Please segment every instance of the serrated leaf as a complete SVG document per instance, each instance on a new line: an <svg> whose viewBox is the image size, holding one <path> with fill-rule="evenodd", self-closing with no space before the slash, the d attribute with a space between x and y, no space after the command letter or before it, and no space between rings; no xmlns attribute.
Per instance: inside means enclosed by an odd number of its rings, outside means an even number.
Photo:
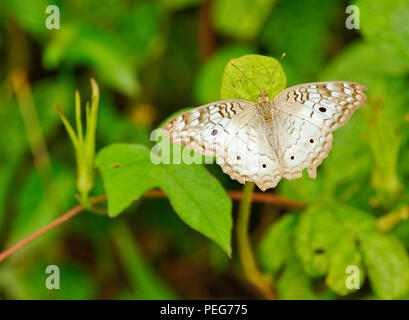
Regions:
<svg viewBox="0 0 409 320"><path fill-rule="evenodd" d="M399 241L392 236L384 235L374 232L368 232L361 237L361 245L364 261L372 287L377 296L384 299L397 299L409 291L409 258L405 249Z"/></svg>
<svg viewBox="0 0 409 320"><path fill-rule="evenodd" d="M179 217L192 228L200 232L220 245L225 252L230 256L231 252L231 230L232 226L231 207L231 200L219 183L202 165L189 164L152 164L149 149L141 145L115 144L101 150L96 159L96 165L102 174L108 199L108 214L113 217L117 216L135 200L141 197L143 193L155 187L159 187L167 194L172 205Z"/></svg>
<svg viewBox="0 0 409 320"><path fill-rule="evenodd" d="M283 265L285 261L293 252L293 246L292 242L293 234L298 218L295 214L291 214L285 216L275 223L267 230L259 246L259 260L263 269L267 272L277 272Z"/></svg>
<svg viewBox="0 0 409 320"><path fill-rule="evenodd" d="M258 98L260 90L264 89L271 100L280 92L285 89L287 81L286 76L282 67L276 59L267 56L257 55L246 55L236 59L233 59L226 65L222 79L221 92L221 99L237 98L241 98L258 102Z"/></svg>

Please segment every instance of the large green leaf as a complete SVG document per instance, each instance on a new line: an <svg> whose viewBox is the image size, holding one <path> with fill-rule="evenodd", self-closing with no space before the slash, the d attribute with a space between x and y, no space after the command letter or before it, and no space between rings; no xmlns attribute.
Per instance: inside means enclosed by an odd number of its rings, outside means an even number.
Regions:
<svg viewBox="0 0 409 320"><path fill-rule="evenodd" d="M96 159L96 165L102 174L108 198L108 214L113 217L118 215L134 201L142 196L146 191L155 187L159 187L167 194L172 205L176 212L183 221L196 230L218 243L227 254L231 255L231 230L232 226L231 207L231 200L216 179L208 173L202 165L190 164L152 164L149 149L139 145L114 144L100 151Z"/></svg>
<svg viewBox="0 0 409 320"><path fill-rule="evenodd" d="M258 101L259 92L264 89L270 99L274 98L278 93L285 89L287 81L284 71L280 63L275 59L267 56L257 55L246 55L236 59L233 59L226 65L222 80L221 91L221 99L237 98L241 98L254 101Z"/></svg>

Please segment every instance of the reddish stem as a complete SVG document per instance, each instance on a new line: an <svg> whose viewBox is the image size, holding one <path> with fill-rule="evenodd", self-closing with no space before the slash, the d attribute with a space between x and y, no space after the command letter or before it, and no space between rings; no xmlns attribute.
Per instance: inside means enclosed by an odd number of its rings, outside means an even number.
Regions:
<svg viewBox="0 0 409 320"><path fill-rule="evenodd" d="M8 249L0 253L0 262L1 262L13 253L17 251L31 242L48 232L74 217L76 215L86 209L83 205L78 205L55 220L12 246ZM252 202L258 202L267 203L299 209L304 209L306 205L272 194L259 192L259 193L252 193ZM154 189L149 191L144 194L144 197L155 198L167 198L166 194L161 190ZM240 201L243 197L243 192L239 191L228 191L230 198L235 201ZM94 198L90 198L90 203L95 204L103 202L107 200L107 195L103 195Z"/></svg>

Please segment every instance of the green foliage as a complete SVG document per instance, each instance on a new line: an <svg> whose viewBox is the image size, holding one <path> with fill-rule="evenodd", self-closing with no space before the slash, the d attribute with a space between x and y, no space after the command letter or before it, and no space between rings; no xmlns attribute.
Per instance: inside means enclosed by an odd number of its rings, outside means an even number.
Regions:
<svg viewBox="0 0 409 320"><path fill-rule="evenodd" d="M261 90L265 89L265 91L271 99L286 87L286 76L279 62L273 58L259 55L246 55L237 59L233 59L226 65L222 80L221 89L221 95L222 99L237 98L241 98L254 101L258 101L258 97Z"/></svg>
<svg viewBox="0 0 409 320"><path fill-rule="evenodd" d="M260 260L266 271L276 274L281 268L285 268L277 283L278 289L284 299L296 299L303 296L307 299L318 298L307 276L320 279L324 277L326 284L336 293L342 296L352 293L355 289L350 289L345 285L351 275L348 271L348 266L356 266L359 270L360 288L363 284L367 273L375 294L384 299L397 299L409 291L409 270L408 266L409 258L407 253L399 241L391 235L382 235L376 230L374 219L364 212L337 204L326 204L311 207L304 212L298 220L294 215L285 216L281 219L267 231L260 245ZM300 286L285 288L289 283L289 277ZM295 248L297 258L292 254Z"/></svg>
<svg viewBox="0 0 409 320"><path fill-rule="evenodd" d="M259 258L264 271L273 273L278 272L288 258L292 255L293 243L292 244L294 230L297 223L298 218L295 214L291 214L284 217L274 224L267 230L259 247Z"/></svg>
<svg viewBox="0 0 409 320"><path fill-rule="evenodd" d="M409 28L406 22L409 17L409 3L404 0L399 0L392 3L388 1L378 1L363 0L357 1L357 5L361 9L362 33L366 39L372 42L378 43L382 46L386 46L393 50L395 54L399 55L405 58L408 63L409 59L409 43L408 38Z"/></svg>
<svg viewBox="0 0 409 320"><path fill-rule="evenodd" d="M132 285L132 292L127 294L131 297L138 299L154 299L158 300L163 299L175 299L176 295L160 278L155 275L151 269L142 258L138 248L132 239L132 234L126 225L121 223L115 223L111 233L120 255L121 261L130 280Z"/></svg>
<svg viewBox="0 0 409 320"><path fill-rule="evenodd" d="M302 268L301 264L296 257L292 256L288 262L285 269L279 279L277 283L277 289L280 299L287 300L294 300L298 299L307 300L313 300L318 299L313 290L313 287L307 275Z"/></svg>
<svg viewBox="0 0 409 320"><path fill-rule="evenodd" d="M219 0L215 2L213 13L213 20L216 27L223 34L242 39L250 39L256 36L267 17L275 1L271 0Z"/></svg>
<svg viewBox="0 0 409 320"><path fill-rule="evenodd" d="M75 103L76 129L75 131L59 107L57 107L62 121L65 127L73 145L76 157L77 165L77 188L81 197L81 201L85 206L89 206L88 199L88 195L94 185L94 171L95 145L98 109L99 105L99 89L97 84L94 79L91 79L92 95L91 102L87 102L85 112L86 125L83 130L82 118L81 101L79 92L76 90Z"/></svg>
<svg viewBox="0 0 409 320"><path fill-rule="evenodd" d="M330 36L330 26L334 20L334 13L336 8L343 9L339 0L332 1L307 0L303 1L279 1L271 16L267 21L265 27L261 33L260 41L268 48L270 53L280 54L286 51L286 57L283 61L288 80L291 85L308 81L322 68L326 54L325 44L327 43Z"/></svg>
<svg viewBox="0 0 409 320"><path fill-rule="evenodd" d="M197 79L195 83L195 100L201 104L206 104L210 101L216 101L220 99L220 91L222 80L222 76L227 63L233 58L237 58L250 53L255 50L248 46L234 46L221 49L214 55L204 63L202 67L199 71Z"/></svg>
<svg viewBox="0 0 409 320"><path fill-rule="evenodd" d="M108 212L110 216L116 216L147 191L158 186L167 194L172 205L176 212L183 221L196 230L218 243L227 254L231 256L231 229L232 225L231 210L231 200L214 177L209 174L202 165L176 164L152 164L149 150L145 146L117 144L105 148L99 152L96 161L97 166L103 176L108 199Z"/></svg>
<svg viewBox="0 0 409 320"><path fill-rule="evenodd" d="M0 2L0 241L1 251L54 220L75 205L75 155L53 105L58 104L68 119L74 119L74 91L77 87L83 96L90 96L89 79L96 78L101 91L96 139L92 139L98 154L93 196L107 193L110 219L103 212L106 204L101 203L18 251L0 264L0 299L74 299L115 298L125 299L172 298L259 298L237 278L236 260L227 257L235 247L232 229L235 210L225 190L238 190L241 186L224 174L218 165L153 165L149 152L151 131L171 116L192 107L226 98L243 98L257 101L260 89L266 87L270 99L287 86L305 82L333 80L356 81L368 87L366 105L356 112L344 127L334 133L333 148L318 170L317 179L311 179L306 175L295 181L282 180L273 193L306 204L309 209L294 211L284 207L276 221L266 227L264 216L271 214L269 205L254 204L250 231L267 230L260 242L252 241L261 269L273 280L279 299L409 299L409 224L407 217L409 198L409 93L408 89L409 61L409 6L407 1L359 0L349 3L344 1L228 0L137 0L106 0L102 6L99 0L11 0ZM55 291L44 288L45 266L57 264L61 271L61 289ZM360 8L360 30L345 29L345 6L353 3ZM60 8L61 30L45 29L46 8L50 3ZM348 265L359 266L361 289L348 289L345 285L351 275L345 271ZM192 161L204 159L186 149L158 141L171 152L162 154L162 159L174 160L173 151L186 153ZM140 197L153 188L161 188L167 197L160 198ZM287 55L277 67L277 59L284 51ZM231 59L241 72L228 63ZM126 209L129 214L117 216Z"/></svg>
<svg viewBox="0 0 409 320"><path fill-rule="evenodd" d="M409 260L408 255L405 249L394 237L387 235L381 235L377 233L369 233L362 236L362 252L365 264L367 268L372 287L375 293L382 299L395 299L400 298L409 291Z"/></svg>
<svg viewBox="0 0 409 320"><path fill-rule="evenodd" d="M321 277L327 274L330 268L338 269L340 267L345 270L348 265L359 265L358 249L355 242L359 241L359 234L367 229L375 229L374 224L370 216L353 208L343 207L339 205L323 205L310 207L302 216L296 230L295 243L297 253L303 263L303 267L308 274L313 277ZM334 263L342 265L333 267ZM339 239L345 238L342 242Z"/></svg>

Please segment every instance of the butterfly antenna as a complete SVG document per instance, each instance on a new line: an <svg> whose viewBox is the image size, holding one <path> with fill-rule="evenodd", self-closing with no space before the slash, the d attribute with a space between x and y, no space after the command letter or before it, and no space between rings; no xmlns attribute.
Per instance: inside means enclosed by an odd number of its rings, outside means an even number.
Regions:
<svg viewBox="0 0 409 320"><path fill-rule="evenodd" d="M272 78L272 77L277 69L279 64L285 56L286 55L285 52L284 52L281 57L279 61L276 65L274 69L271 73L269 78L264 88L263 87L263 91L264 93L267 88Z"/></svg>
<svg viewBox="0 0 409 320"><path fill-rule="evenodd" d="M255 82L251 80L248 76L237 67L234 63L230 62L232 66L236 68L239 72L243 74L245 78L249 80L249 82L250 82L260 91L261 91L260 89Z"/></svg>

